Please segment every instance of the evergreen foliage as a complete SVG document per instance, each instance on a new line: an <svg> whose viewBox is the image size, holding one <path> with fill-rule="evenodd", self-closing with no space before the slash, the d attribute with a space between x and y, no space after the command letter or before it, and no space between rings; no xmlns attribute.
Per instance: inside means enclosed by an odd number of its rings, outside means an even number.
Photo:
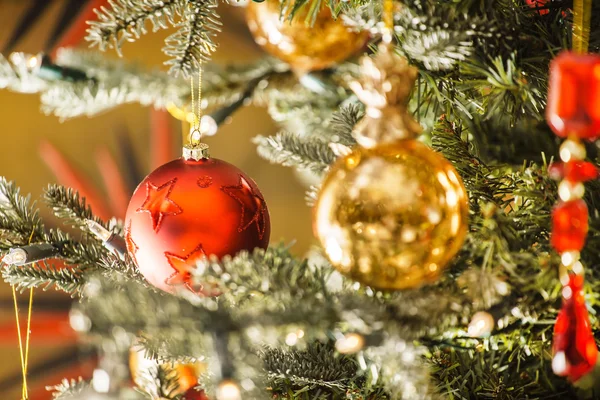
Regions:
<svg viewBox="0 0 600 400"><path fill-rule="evenodd" d="M30 243L64 243L59 257L73 268L59 269L49 264L2 268L4 280L20 288L53 286L81 298L80 310L91 320L89 335L97 344L138 340L151 358L168 361L205 359L210 367L204 383L211 394L213 376L231 376L244 383L246 398L333 399L451 399L598 398L598 370L574 386L550 372L550 336L560 302L559 261L549 246L550 212L556 200L556 185L545 171L559 144L544 122L549 60L571 44L572 1L559 0L534 8L520 0L407 0L395 10L395 49L420 70L409 106L426 131L422 139L444 155L458 170L470 195L470 231L466 242L445 275L436 283L419 289L389 293L375 291L349 281L334 271L317 248L304 258L294 257L286 244L211 260L194 272L195 281L220 287L223 294L216 298L196 298L183 291L175 295L160 293L147 285L130 259L121 260L111 255L85 231L84 219L93 219L119 234L121 226L96 220L83 199L69 189L51 185L44 198L59 218L73 228L84 229L79 237L45 228L35 205L11 183L0 180L0 251ZM347 86L358 74L354 59L326 71L307 75L302 82L281 62L268 59L249 65L205 68L203 93L208 109L230 106L250 92L250 102L266 107L283 130L272 137L256 136L258 153L270 162L323 174L341 153L355 145L352 131L364 111ZM186 105L190 96L188 84L158 72L147 72L91 53L63 50L55 62L85 72L87 81L47 81L27 70L21 60L0 58L0 87L41 93L43 110L63 118L92 114L133 101L158 107ZM213 35L219 26L212 1L113 0L90 30L90 40L102 48L138 38L150 21L156 30L175 24L180 30L167 42L172 72L188 75L214 51ZM586 294L595 335L599 339L600 273L600 182L586 183L586 201L590 210L590 234L581 258L588 269ZM374 42L380 33L381 4L374 1L285 0L282 5L296 11L308 7L308 22L322 2L349 25L373 32ZM139 389L149 398L172 398L172 377L159 367ZM485 310L494 316L498 325L489 338L470 338L465 329L474 311ZM339 355L333 343L349 331L364 335L367 348L355 355ZM600 3L594 1L589 50L600 52ZM56 387L58 394L78 391L84 383L66 382ZM590 145L588 153L594 160L598 152ZM307 196L314 199L314 187Z"/></svg>

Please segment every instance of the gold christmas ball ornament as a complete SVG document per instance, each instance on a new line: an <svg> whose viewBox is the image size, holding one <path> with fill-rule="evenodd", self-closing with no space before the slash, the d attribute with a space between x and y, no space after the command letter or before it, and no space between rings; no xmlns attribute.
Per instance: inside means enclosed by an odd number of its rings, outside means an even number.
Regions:
<svg viewBox="0 0 600 400"><path fill-rule="evenodd" d="M287 63L298 73L324 69L345 60L354 54L364 46L368 38L368 32L357 33L351 30L339 19L334 19L328 7L323 3L312 25L306 21L309 6L305 7L296 14L292 22L288 21L289 9L282 12L280 0L267 0L261 3L251 1L247 8L247 20L248 26L257 44L261 46L269 53Z"/></svg>
<svg viewBox="0 0 600 400"><path fill-rule="evenodd" d="M340 159L332 168L322 187L315 208L315 231L333 265L342 273L366 285L381 289L401 289L417 287L436 278L444 267L460 248L467 231L467 195L458 175L450 163L441 156L416 140L402 140L391 144L384 144L371 148L358 148L350 154Z"/></svg>
<svg viewBox="0 0 600 400"><path fill-rule="evenodd" d="M435 280L443 269L461 247L467 232L468 208L468 197L462 181L453 166L438 153L414 139L421 129L411 118L406 109L408 95L417 72L387 47L382 47L376 57L363 60L361 82L355 82L352 88L367 107L366 116L354 129L359 145L351 153L340 158L331 168L322 185L314 210L314 230L332 264L342 273L359 282L378 289L401 289L414 288Z"/></svg>

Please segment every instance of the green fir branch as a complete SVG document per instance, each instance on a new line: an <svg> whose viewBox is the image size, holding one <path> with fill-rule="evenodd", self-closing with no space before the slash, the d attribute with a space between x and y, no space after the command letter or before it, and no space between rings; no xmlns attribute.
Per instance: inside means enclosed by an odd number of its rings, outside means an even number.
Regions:
<svg viewBox="0 0 600 400"><path fill-rule="evenodd" d="M149 284L139 270L130 256L126 256L124 260L112 254L108 255L104 254L96 264L96 268L100 270L107 279L114 279L117 274L121 277L137 283L145 287L149 290L155 290L155 288Z"/></svg>
<svg viewBox="0 0 600 400"><path fill-rule="evenodd" d="M279 348L267 348L262 351L261 355L269 384L275 393L280 392L285 393L291 390L312 390L321 387L331 390L344 391L348 386L348 382L355 379L358 367L354 358L337 354L334 347L330 344L324 344L317 341L308 345L306 349L301 350L293 348L288 350Z"/></svg>
<svg viewBox="0 0 600 400"><path fill-rule="evenodd" d="M60 49L57 55L57 64L84 71L89 79L82 82L50 81L41 94L42 106L42 111L48 114L53 114L63 119L84 115L91 116L123 104L135 102L145 105L151 105L157 108L164 108L170 104L180 105L189 95L189 86L185 82L171 79L165 72L143 70L139 66L118 60L113 60L106 58L101 54L71 49Z"/></svg>
<svg viewBox="0 0 600 400"><path fill-rule="evenodd" d="M220 30L221 23L215 10L218 4L215 0L189 0L181 12L182 21L178 24L179 28L178 32L168 37L165 42L167 46L162 50L173 59L166 62L166 65L170 65L170 73L177 77L180 74L187 78L201 68L202 63L210 60L210 57L217 47L214 38Z"/></svg>
<svg viewBox="0 0 600 400"><path fill-rule="evenodd" d="M538 87L528 79L528 74L516 63L516 53L513 53L510 58L506 59L499 57L494 58L490 65L481 61L464 62L461 66L461 76L470 78L457 87L460 91L476 90L480 93L472 93L479 109L494 111L494 115L490 113L486 117L509 115L511 123L523 116L542 118L541 112L545 107L545 88Z"/></svg>
<svg viewBox="0 0 600 400"><path fill-rule="evenodd" d="M24 244L33 243L44 241L44 226L34 203L32 203L30 195L26 196L22 196L19 189L13 182L7 181L4 177L0 177L0 229L7 230L21 236L27 240Z"/></svg>
<svg viewBox="0 0 600 400"><path fill-rule="evenodd" d="M330 125L331 132L337 138L336 142L348 146L352 146L356 144L355 138L352 133L356 124L364 117L364 108L361 103L351 103L342 107L332 114Z"/></svg>
<svg viewBox="0 0 600 400"><path fill-rule="evenodd" d="M289 250L289 246L280 243L265 250L257 248L251 253L244 251L239 252L235 257L225 256L222 260L218 260L213 257L202 268L193 271L192 276L195 281L217 286L222 288L224 292L222 296L222 300L241 306L247 301L256 300L258 296L262 298L272 298L280 293L295 297L305 296L310 291L319 291L322 287L321 279L315 280L319 273L307 267L307 261L294 257ZM223 271L228 271L224 277Z"/></svg>
<svg viewBox="0 0 600 400"><path fill-rule="evenodd" d="M302 140L293 134L285 132L282 132L270 137L258 136L252 140L257 146L257 151L260 156L272 163L287 166L295 167L299 169L308 169L314 172L323 173L336 158L333 152L329 147L328 143L316 140Z"/></svg>
<svg viewBox="0 0 600 400"><path fill-rule="evenodd" d="M86 232L88 231L86 220L92 220L102 225L105 229L109 229L109 226L99 218L95 217L89 204L86 203L85 197L80 197L79 193L74 189L52 184L45 190L44 197L45 202L53 211L57 218L61 219L66 224Z"/></svg>
<svg viewBox="0 0 600 400"><path fill-rule="evenodd" d="M61 256L77 266L72 270L43 269L39 266L4 267L3 277L20 288L55 285L87 296L81 305L92 322L91 336L101 342L124 332L145 335L142 343L152 357L167 360L205 357L212 366L231 360L237 376L258 382L261 372L271 379L271 394L290 399L362 399L371 398L436 399L442 396L465 399L492 398L511 399L587 396L550 372L549 339L561 296L556 270L559 261L548 244L551 211L556 199L556 183L548 178L545 155L557 155L557 141L543 122L549 60L570 42L570 2L548 2L547 15L513 0L440 2L431 0L407 0L396 14L397 51L407 56L421 71L410 105L427 132L426 139L454 165L468 189L470 206L469 234L463 247L437 283L417 289L388 293L361 287L338 275L322 256L313 252L307 261L293 256L284 245L202 262L192 274L198 284L218 286L223 292L219 297L197 298L184 290L171 296L149 288L131 261L101 256L105 251L97 241L78 242L59 231L45 231L31 203L3 180L0 186L0 242L4 248L27 243L31 234L40 242L66 241ZM254 83L253 104L264 105L287 133L256 140L277 162L322 171L336 158L328 144L355 145L351 130L363 113L345 86L357 73L353 62L338 64L333 70L306 75L301 84L283 63L270 60L253 65L205 71L204 90L209 108L233 103ZM184 109L189 99L189 87L162 74L150 74L98 57L73 53L63 60L87 73L88 82L42 81L21 64L0 59L0 87L42 92L45 108L63 117L93 113L132 101L163 107L172 103ZM175 24L180 28L167 47L177 71L189 72L210 53L217 20L210 19L213 3L196 1L134 2L115 0L89 35L100 45L116 45L144 34L144 24L157 18L151 7L175 7L157 20L160 28ZM381 33L380 2L330 0L326 4L346 21ZM590 235L581 256L586 267L600 262L600 182L588 182L585 199L590 211ZM317 341L356 331L369 339L355 366L353 358L318 349ZM497 318L497 326L488 339L465 338L465 327L476 310L487 310ZM79 199L66 195L59 203L59 216L77 227L86 212ZM585 295L591 311L600 306L600 271L587 267ZM306 11L309 24L324 1L289 0L282 5L298 17ZM212 344L226 334L229 355L220 354ZM265 347L266 372L256 362L257 350ZM597 52L600 29L591 29L591 47ZM201 12L184 15L192 4L202 4ZM591 323L597 337L598 317L592 312ZM200 38L207 47L190 46Z"/></svg>
<svg viewBox="0 0 600 400"><path fill-rule="evenodd" d="M220 23L219 18L215 11L217 4L214 0L169 0L165 1L149 0L140 1L126 0L114 0L110 3L111 8L104 8L99 12L97 21L91 21L86 39L90 42L92 46L97 45L103 52L107 47L115 48L120 55L122 43L126 41L130 42L138 39L147 32L146 25L152 22L153 32L171 26L178 28L177 32L166 39L163 51L172 58L165 63L171 66L170 72L176 76L180 73L186 77L200 66L202 62L207 60L216 48L214 37L220 29Z"/></svg>
<svg viewBox="0 0 600 400"><path fill-rule="evenodd" d="M320 110L323 115L319 118L305 116L305 110L309 115L316 109L310 106L298 109L292 112L286 112L285 116L286 120L281 122L292 128L296 127L308 118L313 118L313 123L319 127L304 126L300 129L307 132L302 134L296 132L281 132L274 136L269 137L257 136L252 140L257 146L257 151L260 156L272 163L303 169L307 169L317 173L323 173L338 158L330 146L330 143L340 144L344 146L352 146L356 143L352 133L354 126L362 117L364 113L363 109L360 105L351 103L334 112L328 107Z"/></svg>
<svg viewBox="0 0 600 400"><path fill-rule="evenodd" d="M182 399L179 395L180 388L179 383L179 376L177 372L174 368L170 368L166 365L154 365L140 371L136 379L136 390L147 397L148 399L157 400L162 399L171 400Z"/></svg>
<svg viewBox="0 0 600 400"><path fill-rule="evenodd" d="M4 281L15 287L20 291L32 288L40 288L47 290L53 287L57 289L73 295L81 295L85 282L85 277L86 271L77 267L69 268L57 267L50 263L43 262L24 266L19 266L5 265L2 270L2 276Z"/></svg>
<svg viewBox="0 0 600 400"><path fill-rule="evenodd" d="M52 400L66 400L74 398L83 393L91 385L80 377L77 380L73 379L63 379L60 384L52 386L47 386L45 390L52 391Z"/></svg>
<svg viewBox="0 0 600 400"><path fill-rule="evenodd" d="M16 82L18 82L19 76L13 68L11 64L4 56L0 54L0 88L4 88L9 87L12 85L16 86Z"/></svg>
<svg viewBox="0 0 600 400"><path fill-rule="evenodd" d="M578 391L556 376L551 372L549 363L537 354L518 354L518 347L511 349L493 349L488 341L481 341L482 348L465 351L454 350L446 347L440 347L433 350L429 360L433 366L432 373L439 383L438 390L446 394L461 393L466 399L493 398L518 399L533 396L540 399L553 398L576 399Z"/></svg>
<svg viewBox="0 0 600 400"><path fill-rule="evenodd" d="M113 47L120 55L122 43L134 41L147 33L146 24L151 22L153 31L167 28L175 23L175 18L179 15L182 5L182 1L176 0L145 0L141 1L131 0L111 0L109 4L110 8L103 7L96 11L97 19L89 22L90 26L86 40L93 46L98 46L101 51Z"/></svg>
<svg viewBox="0 0 600 400"><path fill-rule="evenodd" d="M66 79L40 79L34 72L27 70L26 57L22 58L21 63L13 66L21 71L21 75L13 73L4 77L0 74L0 85L6 79L6 87L14 91L28 93L36 92L41 93L42 111L47 114L53 114L63 120L80 116L92 116L124 104L135 103L162 109L171 106L187 108L190 98L190 86L185 81L173 79L165 73L158 71L147 71L133 64L111 59L94 52L62 48L57 53L56 65L65 66L84 73L88 78L84 80L73 81ZM251 85L255 86L250 99L256 105L268 105L276 97L295 98L299 101L306 101L307 91L298 90L299 85L295 76L289 72L289 67L278 60L267 58L248 65L219 67L213 64L206 65L203 69L203 108L210 109L227 106L239 100Z"/></svg>

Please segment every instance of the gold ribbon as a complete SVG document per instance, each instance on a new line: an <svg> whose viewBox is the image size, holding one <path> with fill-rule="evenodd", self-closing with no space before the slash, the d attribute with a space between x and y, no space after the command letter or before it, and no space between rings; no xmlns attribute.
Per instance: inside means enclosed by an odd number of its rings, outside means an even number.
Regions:
<svg viewBox="0 0 600 400"><path fill-rule="evenodd" d="M25 345L25 350L23 347L22 333L21 332L17 298L16 290L14 286L12 286L12 293L14 304L19 346L19 350L21 361L22 377L23 381L22 388L22 400L28 400L28 391L27 376L28 364L29 348L31 332L30 330L31 322L33 299L33 288L30 289L29 294L28 316L27 323L27 327Z"/></svg>
<svg viewBox="0 0 600 400"><path fill-rule="evenodd" d="M195 114L186 110L186 109L178 106L173 103L169 103L166 107L167 110L170 114L172 116L181 122L182 136L182 143L186 144L189 138L189 133L192 126L195 120Z"/></svg>
<svg viewBox="0 0 600 400"><path fill-rule="evenodd" d="M190 123L190 124L194 122L195 116L193 112L190 112L183 108L179 107L173 103L169 103L166 108L170 115L179 120L185 122Z"/></svg>
<svg viewBox="0 0 600 400"><path fill-rule="evenodd" d="M387 32L386 33L393 36L394 30L394 17L393 13L394 7L393 0L383 0L383 20L385 28Z"/></svg>
<svg viewBox="0 0 600 400"><path fill-rule="evenodd" d="M202 65L200 65L198 72L198 83L197 87L198 95L196 100L195 97L194 82L193 75L190 76L191 111L189 111L184 107L180 107L173 103L167 104L166 109L172 116L182 122L182 138L183 144L193 141L190 132L192 130L200 132L202 92Z"/></svg>
<svg viewBox="0 0 600 400"><path fill-rule="evenodd" d="M592 0L574 0L573 7L573 15L574 13L573 21L572 40L573 44L572 47L573 51L580 53L588 52L591 20L591 10Z"/></svg>
<svg viewBox="0 0 600 400"><path fill-rule="evenodd" d="M23 382L22 385L22 400L28 400L28 387L27 380L28 360L30 344L31 328L33 297L34 289L30 287L29 294L28 314L27 321L27 328L25 342L25 346L23 346L23 342L21 330L18 306L17 295L15 286L13 284L12 289L12 294L14 305L15 315L18 335L19 351L21 361L22 377ZM34 232L32 232L28 242L31 243Z"/></svg>

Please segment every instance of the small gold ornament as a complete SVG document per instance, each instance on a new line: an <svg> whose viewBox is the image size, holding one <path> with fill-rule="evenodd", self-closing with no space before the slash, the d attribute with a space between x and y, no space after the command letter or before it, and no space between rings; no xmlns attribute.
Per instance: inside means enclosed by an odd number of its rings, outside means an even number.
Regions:
<svg viewBox="0 0 600 400"><path fill-rule="evenodd" d="M305 22L308 7L304 7L294 18L293 22L288 21L289 9L282 12L279 0L267 0L261 3L251 1L247 8L247 20L248 26L256 42L272 55L291 65L294 70L299 73L323 69L345 60L364 46L368 38L368 32L359 33L351 31L341 20L335 20L327 6L323 4L312 25Z"/></svg>
<svg viewBox="0 0 600 400"><path fill-rule="evenodd" d="M185 364L174 363L176 364L168 363L163 366L178 374L178 381L179 387L178 392L173 394L183 394L198 384L198 378L206 369L206 365L200 362ZM137 384L143 384L142 376L151 368L161 366L158 362L145 357L144 352L135 345L130 349L129 360L129 364L132 380Z"/></svg>
<svg viewBox="0 0 600 400"><path fill-rule="evenodd" d="M435 280L446 265L461 247L467 232L468 206L467 193L459 176L451 164L439 154L415 139L421 128L411 117L407 110L408 97L416 76L416 71L384 44L374 58L365 57L362 62L362 80L353 84L352 89L366 105L366 114L354 131L360 145L333 165L321 188L314 212L314 230L332 264L342 273L366 285L381 289L400 289L413 288Z"/></svg>

